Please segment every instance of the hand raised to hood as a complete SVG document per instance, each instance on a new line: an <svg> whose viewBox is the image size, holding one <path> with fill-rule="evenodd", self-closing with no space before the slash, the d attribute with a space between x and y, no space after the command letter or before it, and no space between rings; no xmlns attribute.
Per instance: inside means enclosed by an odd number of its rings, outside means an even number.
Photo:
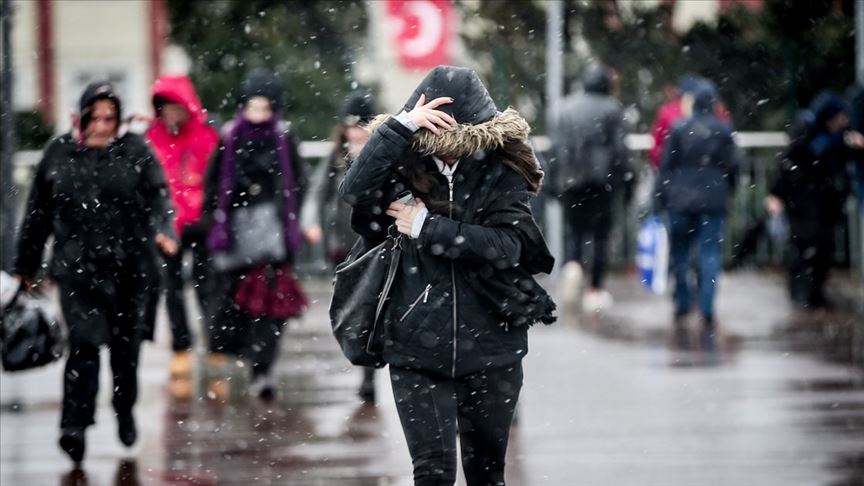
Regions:
<svg viewBox="0 0 864 486"><path fill-rule="evenodd" d="M421 95L414 107L408 114L410 118L418 127L425 128L431 131L436 135L440 134L440 128L447 129L454 127L458 124L454 118L445 112L435 109L439 106L454 102L453 98L447 97L440 97L426 103L425 95Z"/></svg>

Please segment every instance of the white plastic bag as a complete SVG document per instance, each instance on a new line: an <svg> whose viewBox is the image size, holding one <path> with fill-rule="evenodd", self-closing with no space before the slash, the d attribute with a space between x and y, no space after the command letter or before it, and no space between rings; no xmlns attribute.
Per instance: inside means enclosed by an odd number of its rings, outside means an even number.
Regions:
<svg viewBox="0 0 864 486"><path fill-rule="evenodd" d="M666 228L661 218L655 214L649 214L640 226L637 237L637 251L636 262L641 280L645 286L655 294L663 294L667 288L669 264L669 242Z"/></svg>

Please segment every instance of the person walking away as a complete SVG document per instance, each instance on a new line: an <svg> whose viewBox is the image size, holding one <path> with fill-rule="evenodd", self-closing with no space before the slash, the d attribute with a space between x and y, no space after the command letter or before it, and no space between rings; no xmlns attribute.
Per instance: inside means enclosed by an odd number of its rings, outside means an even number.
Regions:
<svg viewBox="0 0 864 486"><path fill-rule="evenodd" d="M367 250L382 242L389 231L398 231L403 239L401 257L383 317L383 358L389 366L395 401L414 466L415 485L452 485L456 479L457 430L467 484L503 484L508 435L522 384L522 360L527 350L527 328L536 322L553 323L555 304L533 278L533 273L550 272L555 263L532 216L528 200L540 190L543 174L528 143L529 124L511 107L500 113L476 73L468 68L440 66L433 69L415 90L398 116L379 115L370 125L371 138L355 161L350 164L338 191L353 208L352 225ZM394 202L410 190L416 205Z"/></svg>
<svg viewBox="0 0 864 486"><path fill-rule="evenodd" d="M650 164L655 171L660 169L665 147L673 127L679 122L691 116L693 112L693 100L694 92L706 79L694 74L690 73L680 77L677 90L677 96L660 107L651 128L651 132L654 143L648 154ZM719 99L715 104L714 113L717 118L731 125L731 115Z"/></svg>
<svg viewBox="0 0 864 486"><path fill-rule="evenodd" d="M157 79L152 88L152 102L155 113L155 119L145 135L162 167L166 177L175 211L175 229L181 243L180 250L176 255L165 257L164 283L166 295L166 306L171 327L174 357L170 366L171 377L175 380L189 377L191 371L193 343L184 296L183 254L191 251L193 284L202 314L202 329L206 329L207 315L205 283L207 267L206 234L200 221L205 179L209 161L218 143L218 134L207 122L207 115L189 78L184 75L166 75Z"/></svg>
<svg viewBox="0 0 864 486"><path fill-rule="evenodd" d="M700 344L710 351L715 345L716 321L714 306L716 283L722 264L721 245L723 238L727 202L736 182L739 164L737 150L730 126L715 115L716 89L711 81L702 81L694 91L693 115L673 128L666 146L655 189L659 207L668 211L670 230L670 254L675 281L673 330L676 344L683 347L688 341L687 318L695 293L689 278L691 252L695 243L698 250L697 288L698 304L702 320Z"/></svg>
<svg viewBox="0 0 864 486"><path fill-rule="evenodd" d="M851 189L851 178L846 165L864 146L860 133L849 129L849 107L839 95L830 91L822 91L813 99L809 109L812 122L809 129L793 139L783 154L778 174L766 203L766 209L772 214L786 213L790 228L791 256L789 268L789 290L792 301L806 309L820 309L830 305L823 290L833 261L835 227L842 221L844 205Z"/></svg>
<svg viewBox="0 0 864 486"><path fill-rule="evenodd" d="M124 445L131 446L138 437L133 411L138 389L137 380L141 326L146 308L146 297L159 282L157 248L170 257L178 252L168 192L161 168L143 139L120 128L121 100L108 82L99 81L89 84L80 98L79 113L74 129L48 143L37 169L20 232L15 274L28 285L41 267L44 246L49 236L54 235L53 254L48 273L59 284L61 309L69 331L69 352L64 371L59 445L75 463L83 460L86 448L85 429L95 423L96 401L99 382L100 346L108 345L113 379L113 405L117 418L119 438Z"/></svg>
<svg viewBox="0 0 864 486"><path fill-rule="evenodd" d="M237 115L224 129L219 147L209 169L205 192L204 218L209 223L208 248L215 268L209 298L213 307L208 362L214 375L208 386L208 395L222 401L228 397L227 381L218 373L223 372L229 355L249 361L252 381L250 394L269 400L275 396L276 386L271 374L287 319L299 316L306 305L306 299L293 273L293 261L303 242L299 219L306 184L301 160L290 129L281 119L283 105L281 81L269 71L256 70L241 84ZM266 259L228 268L218 268L220 255L242 254L261 242L252 240L243 230L264 237L275 232L278 241L263 254Z"/></svg>
<svg viewBox="0 0 864 486"><path fill-rule="evenodd" d="M332 268L344 261L356 237L350 226L351 207L339 197L338 186L345 173L346 161L355 159L369 138L369 133L364 127L376 113L374 100L370 94L358 93L347 98L339 123L333 129L333 150L325 162L320 164L313 175L302 211L301 222L306 240L313 245L324 241L328 261ZM375 368L365 367L363 371L363 378L357 394L363 401L373 403L376 399L374 375Z"/></svg>
<svg viewBox="0 0 864 486"><path fill-rule="evenodd" d="M573 94L562 102L552 140L556 159L553 172L553 179L557 185L563 209L565 232L565 264L562 274L562 298L569 303L577 302L580 295L583 256L586 248L593 249L593 261L590 286L583 299L583 310L594 313L612 305L612 296L604 288L610 232L613 222L613 198L615 192L624 192L625 205L631 200L634 184L634 175L624 141L623 112L621 104L611 95L613 80L609 67L594 64L583 75L584 93Z"/></svg>

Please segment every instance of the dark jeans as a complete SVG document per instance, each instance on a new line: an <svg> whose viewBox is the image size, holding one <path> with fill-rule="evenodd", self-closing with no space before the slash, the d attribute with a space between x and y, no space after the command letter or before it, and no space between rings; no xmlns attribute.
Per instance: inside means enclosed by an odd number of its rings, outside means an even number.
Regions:
<svg viewBox="0 0 864 486"><path fill-rule="evenodd" d="M834 248L834 227L830 225L817 225L811 221L802 221L790 217L791 258L789 263L790 295L793 301L809 307L823 307L827 304L824 289L832 263Z"/></svg>
<svg viewBox="0 0 864 486"><path fill-rule="evenodd" d="M174 351L192 349L192 340L184 296L183 257L186 249L192 252L192 272L193 284L202 314L202 329L207 329L207 307L205 286L207 274L207 256L204 242L190 241L184 236L184 240L180 251L174 256L163 256L165 264L164 281L166 304L166 308L171 326L172 336L172 347Z"/></svg>
<svg viewBox="0 0 864 486"><path fill-rule="evenodd" d="M448 378L422 372L390 367L391 382L400 419L412 458L415 486L440 485L453 486L457 475L456 440L458 432L462 455L462 464L468 485L504 485L505 458L511 425L523 380L522 362L511 366L489 370L458 378Z"/></svg>
<svg viewBox="0 0 864 486"><path fill-rule="evenodd" d="M697 284L699 309L707 323L713 323L714 313L714 300L717 278L720 272L722 263L721 245L724 231L724 215L717 213L694 213L675 211L669 211L670 237L670 249L673 273L675 278L675 287L674 298L676 315L684 315L690 311L694 293L689 282L690 262L690 253L695 243L698 250Z"/></svg>
<svg viewBox="0 0 864 486"><path fill-rule="evenodd" d="M602 288L607 266L608 244L612 221L612 193L604 187L588 187L571 189L563 194L562 199L565 227L565 261L584 262L583 250L589 246L593 249L593 263L591 271L591 288Z"/></svg>
<svg viewBox="0 0 864 486"><path fill-rule="evenodd" d="M100 346L82 342L71 346L65 368L64 377L61 428L83 428L95 424L95 410L99 384L100 356ZM113 377L113 398L112 402L115 412L119 415L130 413L136 401L138 388L137 369L139 359L140 339L131 325L113 327L109 345L110 361Z"/></svg>

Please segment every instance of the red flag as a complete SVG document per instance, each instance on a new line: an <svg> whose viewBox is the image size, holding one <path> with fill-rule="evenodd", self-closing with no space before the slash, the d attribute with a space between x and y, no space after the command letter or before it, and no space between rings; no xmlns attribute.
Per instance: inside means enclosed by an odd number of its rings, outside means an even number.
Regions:
<svg viewBox="0 0 864 486"><path fill-rule="evenodd" d="M452 3L448 0L387 0L388 21L391 25L399 60L404 67L410 69L427 69L443 64L450 64L450 46L452 34Z"/></svg>

